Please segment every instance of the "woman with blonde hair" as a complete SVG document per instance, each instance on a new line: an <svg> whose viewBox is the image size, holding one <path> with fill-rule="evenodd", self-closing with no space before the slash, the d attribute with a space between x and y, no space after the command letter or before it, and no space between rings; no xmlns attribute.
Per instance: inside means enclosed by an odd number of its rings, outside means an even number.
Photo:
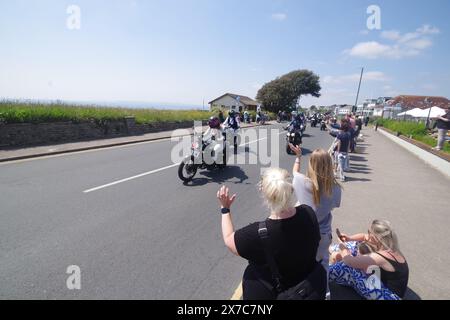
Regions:
<svg viewBox="0 0 450 320"><path fill-rule="evenodd" d="M328 152L322 149L315 150L311 155L309 161L306 175L300 173L302 152L301 148L290 145L291 149L298 156L293 167L293 173L294 177L293 182L294 189L299 203L307 205L314 209L319 223L321 238L317 255L317 261L320 261L324 267L328 272L329 260L329 251L328 249L332 242L332 209L340 207L341 199L341 188L334 175L333 164L332 158Z"/></svg>
<svg viewBox="0 0 450 320"><path fill-rule="evenodd" d="M225 244L232 253L245 259L250 263L243 274L243 300L269 300L277 298L276 284L272 275L270 260L274 261L279 272L279 284L285 289L293 287L305 279L317 267L316 256L320 238L319 227L313 211L310 207L304 205L296 207L296 199L293 186L289 179L289 175L286 170L272 168L265 171L260 182L260 191L269 211L269 217L263 222L253 223L235 232L232 221L231 208L236 196L229 193L229 189L224 186L216 193L221 207L222 217L222 231ZM261 237L261 223L265 223L265 233L267 237L263 241ZM267 254L267 245L272 253L272 260Z"/></svg>
<svg viewBox="0 0 450 320"><path fill-rule="evenodd" d="M406 260L400 250L397 236L390 223L385 220L374 220L371 225L367 234L358 234L350 236L342 233L341 238L346 244L338 246L342 258L341 262L331 265L329 274L330 280L339 284L353 287L362 297L372 300L397 300L403 298L406 292L409 278L409 268ZM355 255L355 247L362 242L367 242L374 251L364 255ZM378 279L380 283L374 285L368 280L371 275L366 273L374 270L379 270Z"/></svg>

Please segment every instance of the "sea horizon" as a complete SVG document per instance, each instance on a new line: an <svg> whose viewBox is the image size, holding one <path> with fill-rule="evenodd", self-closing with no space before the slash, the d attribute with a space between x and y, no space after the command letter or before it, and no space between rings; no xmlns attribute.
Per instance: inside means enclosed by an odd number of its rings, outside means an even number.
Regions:
<svg viewBox="0 0 450 320"><path fill-rule="evenodd" d="M136 109L151 109L174 110L209 110L209 105L205 104L204 106L191 104L171 102L156 102L134 101L119 100L113 101L91 100L75 100L53 99L35 99L13 98L2 98L0 101L13 102L27 103L62 104L77 105L81 106L112 107Z"/></svg>

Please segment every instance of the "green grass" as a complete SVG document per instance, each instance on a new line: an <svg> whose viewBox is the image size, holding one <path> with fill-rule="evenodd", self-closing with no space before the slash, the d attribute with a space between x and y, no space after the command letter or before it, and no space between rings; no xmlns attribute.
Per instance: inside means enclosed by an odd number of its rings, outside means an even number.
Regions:
<svg viewBox="0 0 450 320"><path fill-rule="evenodd" d="M50 104L30 103L26 103L10 101L0 101L0 123L42 123L47 122L70 121L76 122L91 121L102 122L122 119L127 116L134 116L137 124L145 124L159 122L177 122L184 121L205 120L209 118L211 113L207 111L193 110L174 110L140 109L114 108L95 106L84 106L56 103Z"/></svg>
<svg viewBox="0 0 450 320"><path fill-rule="evenodd" d="M401 121L386 119L376 119L375 122L378 122L379 126L381 126L391 130L395 132L399 132L400 134L426 144L434 148L437 144L437 140L427 133L428 131L424 123L419 123L411 121ZM450 154L450 147L449 143L445 143L443 151Z"/></svg>

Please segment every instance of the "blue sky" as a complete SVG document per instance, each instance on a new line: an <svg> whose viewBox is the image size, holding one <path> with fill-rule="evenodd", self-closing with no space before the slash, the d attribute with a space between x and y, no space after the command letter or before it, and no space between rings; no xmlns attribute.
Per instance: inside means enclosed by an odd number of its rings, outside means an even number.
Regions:
<svg viewBox="0 0 450 320"><path fill-rule="evenodd" d="M254 97L261 86L276 77L295 69L310 69L320 76L323 89L321 98L303 98L302 105L327 105L337 103L354 103L357 89L360 67L365 66L366 73L361 91L361 99L402 94L436 95L450 97L450 61L449 57L450 2L446 0L412 1L348 0L344 1L288 0L10 0L0 0L0 98L51 99L86 101L134 101L187 104L199 106L226 92L233 92ZM381 8L381 30L368 30L366 9L373 3ZM75 4L81 9L80 30L67 29L67 7Z"/></svg>

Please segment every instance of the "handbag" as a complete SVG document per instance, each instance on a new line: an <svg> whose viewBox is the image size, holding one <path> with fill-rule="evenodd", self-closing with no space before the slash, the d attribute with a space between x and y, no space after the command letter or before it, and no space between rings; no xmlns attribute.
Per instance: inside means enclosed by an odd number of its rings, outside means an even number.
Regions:
<svg viewBox="0 0 450 320"><path fill-rule="evenodd" d="M327 288L327 273L321 264L322 263L316 261L314 267L307 277L296 285L286 289L282 284L282 280L272 252L266 222L259 222L259 228L258 233L262 241L266 257L275 285L274 289L277 300L325 300ZM313 220L317 224L317 219L314 215Z"/></svg>

